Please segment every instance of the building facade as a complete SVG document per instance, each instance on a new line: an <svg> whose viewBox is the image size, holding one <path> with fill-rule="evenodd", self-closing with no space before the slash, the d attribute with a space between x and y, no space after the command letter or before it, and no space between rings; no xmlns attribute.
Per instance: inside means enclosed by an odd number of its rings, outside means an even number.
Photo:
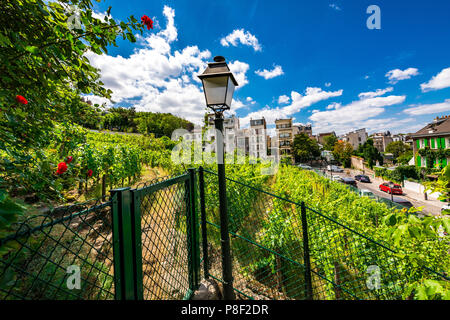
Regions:
<svg viewBox="0 0 450 320"><path fill-rule="evenodd" d="M450 156L448 156L449 152L444 156L440 158L430 159L420 154L420 150L427 148L427 147L436 153L436 157L439 154L445 154L445 153L440 150L446 150L450 149L450 115L435 118L434 121L418 131L410 135L413 141L413 150L415 165L421 167L445 167L450 161ZM432 164L428 162L432 160Z"/></svg>
<svg viewBox="0 0 450 320"><path fill-rule="evenodd" d="M363 128L348 133L343 136L342 140L351 144L354 150L358 149L359 146L364 144L367 141L368 135L365 128Z"/></svg>
<svg viewBox="0 0 450 320"><path fill-rule="evenodd" d="M376 133L371 136L374 142L374 147L380 152L385 152L386 146L390 144L389 143L393 142L393 139L389 131L384 133Z"/></svg>
<svg viewBox="0 0 450 320"><path fill-rule="evenodd" d="M311 124L306 124L308 125L301 125L293 126L293 134L294 136L301 133L305 133L306 134L311 138L313 137L312 132L312 128Z"/></svg>
<svg viewBox="0 0 450 320"><path fill-rule="evenodd" d="M292 118L287 119L279 119L275 120L276 127L276 131L278 142L278 155L280 158L288 156L292 156L293 153L292 150L294 134L293 129Z"/></svg>
<svg viewBox="0 0 450 320"><path fill-rule="evenodd" d="M265 159L267 156L267 148L266 121L263 117L262 119L250 120L250 126L249 149L249 155L252 157Z"/></svg>

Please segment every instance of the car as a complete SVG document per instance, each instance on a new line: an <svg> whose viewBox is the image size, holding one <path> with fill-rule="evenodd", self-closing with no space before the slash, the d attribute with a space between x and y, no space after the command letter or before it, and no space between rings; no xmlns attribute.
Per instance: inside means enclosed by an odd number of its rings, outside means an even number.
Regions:
<svg viewBox="0 0 450 320"><path fill-rule="evenodd" d="M371 182L369 177L365 175L356 175L355 178L355 180L365 183L369 183Z"/></svg>
<svg viewBox="0 0 450 320"><path fill-rule="evenodd" d="M328 171L337 172L342 172L345 171L341 168L337 166L333 165L328 165L327 168Z"/></svg>
<svg viewBox="0 0 450 320"><path fill-rule="evenodd" d="M450 204L447 204L445 205L441 208L441 214L450 214ZM445 212L446 211L448 212Z"/></svg>
<svg viewBox="0 0 450 320"><path fill-rule="evenodd" d="M312 167L308 165L304 164L299 164L296 166L302 169L308 170L312 170Z"/></svg>
<svg viewBox="0 0 450 320"><path fill-rule="evenodd" d="M391 194L403 195L403 192L401 186L397 184L390 182L385 182L379 185L379 190Z"/></svg>
<svg viewBox="0 0 450 320"><path fill-rule="evenodd" d="M336 175L331 177L332 181L342 182L343 180L341 176Z"/></svg>
<svg viewBox="0 0 450 320"><path fill-rule="evenodd" d="M361 189L359 194L361 195L359 196L364 196L374 199L376 198L374 194L374 193L367 189Z"/></svg>
<svg viewBox="0 0 450 320"><path fill-rule="evenodd" d="M352 178L343 177L342 179L342 183L356 187L357 187L357 185L356 181Z"/></svg>

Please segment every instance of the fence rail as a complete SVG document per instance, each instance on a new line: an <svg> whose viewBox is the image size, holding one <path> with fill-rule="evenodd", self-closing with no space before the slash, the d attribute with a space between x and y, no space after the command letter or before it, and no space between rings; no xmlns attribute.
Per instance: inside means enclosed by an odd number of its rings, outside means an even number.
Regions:
<svg viewBox="0 0 450 320"><path fill-rule="evenodd" d="M43 216L35 216L16 225L15 230L0 240L0 299L108 299L131 300L156 299L190 299L202 276L222 282L222 262L217 172L191 169L181 175L156 179L135 189L124 188L111 191L111 199L104 203L78 205ZM308 299L405 299L406 284L423 278L449 281L449 277L425 268L413 268L388 247L309 207L304 204L227 177L227 199L234 289L239 299L278 299L283 300Z"/></svg>
<svg viewBox="0 0 450 320"><path fill-rule="evenodd" d="M230 229L233 264L234 289L242 299L381 299L405 299L406 284L422 278L441 280L450 280L447 276L438 273L426 268L414 268L387 246L368 237L319 212L309 208L302 202L297 202L245 184L227 177L227 195L230 220ZM218 203L214 196L217 192L217 173L205 170L205 185L208 190L205 201L210 265L208 272L213 278L221 281L218 211Z"/></svg>
<svg viewBox="0 0 450 320"><path fill-rule="evenodd" d="M114 281L114 271L112 251L111 202L89 206L88 202L61 210L56 210L45 216L34 216L16 225L15 231L8 236L0 240L0 300L30 299L114 299L115 292ZM77 272L80 276L77 282Z"/></svg>

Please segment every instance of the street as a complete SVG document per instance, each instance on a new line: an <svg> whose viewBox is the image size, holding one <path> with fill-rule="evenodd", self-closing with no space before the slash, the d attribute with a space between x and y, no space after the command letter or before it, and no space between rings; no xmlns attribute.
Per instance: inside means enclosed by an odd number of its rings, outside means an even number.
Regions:
<svg viewBox="0 0 450 320"><path fill-rule="evenodd" d="M405 199L409 201L416 207L423 207L422 211L424 214L439 215L441 214L441 209L444 203L437 200L424 200L423 194L419 194L408 190L403 190L403 196L395 195L393 196ZM377 196L391 200L391 195L385 192L379 191L379 185L385 181L378 177L370 176L371 183L364 183L357 181L357 185L358 189L366 189L372 192ZM348 169L344 169L344 173L333 172L333 176L337 176L353 178L357 175L363 173L358 170ZM326 174L331 174L328 170Z"/></svg>

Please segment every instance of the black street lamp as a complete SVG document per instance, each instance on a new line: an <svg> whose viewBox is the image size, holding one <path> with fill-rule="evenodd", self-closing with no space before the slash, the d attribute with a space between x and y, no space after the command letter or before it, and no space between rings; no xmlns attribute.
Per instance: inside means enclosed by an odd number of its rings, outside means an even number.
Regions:
<svg viewBox="0 0 450 320"><path fill-rule="evenodd" d="M393 190L394 184L393 182L389 182L390 192L391 196L391 200L393 203Z"/></svg>
<svg viewBox="0 0 450 320"><path fill-rule="evenodd" d="M208 63L208 67L199 77L202 81L207 107L213 110L215 115L214 123L216 128L219 133L216 138L216 147L218 167L219 199L220 223L221 239L222 261L222 270L224 285L224 298L227 300L234 300L231 253L230 248L230 241L228 227L227 201L225 172L224 153L223 112L230 109L234 90L238 84L225 61L225 58L221 56L215 56L214 62Z"/></svg>

